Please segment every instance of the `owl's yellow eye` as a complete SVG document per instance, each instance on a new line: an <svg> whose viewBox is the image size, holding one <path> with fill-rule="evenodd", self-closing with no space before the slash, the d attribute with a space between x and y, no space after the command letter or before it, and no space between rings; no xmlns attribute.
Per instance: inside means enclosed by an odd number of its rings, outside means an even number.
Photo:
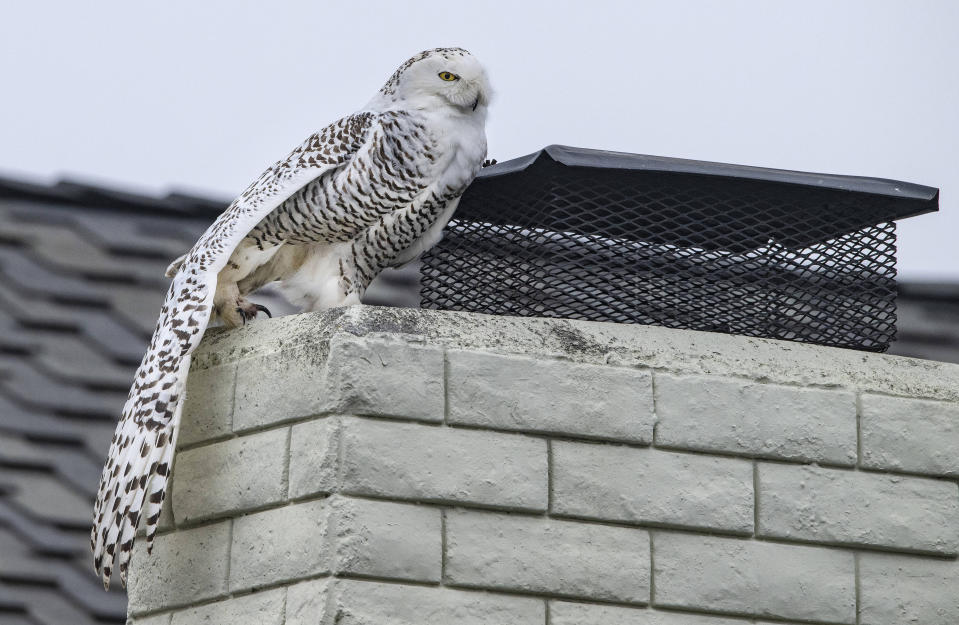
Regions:
<svg viewBox="0 0 959 625"><path fill-rule="evenodd" d="M459 76L446 71L438 73L438 75L442 80L447 81L454 81L459 79Z"/></svg>

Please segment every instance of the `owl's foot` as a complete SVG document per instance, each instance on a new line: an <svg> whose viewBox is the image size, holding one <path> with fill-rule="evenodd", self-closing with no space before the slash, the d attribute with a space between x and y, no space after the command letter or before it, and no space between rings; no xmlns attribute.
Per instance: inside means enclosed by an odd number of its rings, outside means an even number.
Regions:
<svg viewBox="0 0 959 625"><path fill-rule="evenodd" d="M248 321L254 320L257 316L259 312L264 312L269 318L273 318L268 308L260 304L255 304L240 297L237 301L236 312L242 321L243 326Z"/></svg>

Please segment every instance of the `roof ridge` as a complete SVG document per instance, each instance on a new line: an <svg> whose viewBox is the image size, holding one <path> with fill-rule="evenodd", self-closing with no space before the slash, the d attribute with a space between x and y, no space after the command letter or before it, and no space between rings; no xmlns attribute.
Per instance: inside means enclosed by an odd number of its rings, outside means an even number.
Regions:
<svg viewBox="0 0 959 625"><path fill-rule="evenodd" d="M229 204L229 200L197 195L174 190L163 196L135 192L65 177L52 184L44 184L0 176L0 198L15 199L34 202L51 202L95 209L128 211L140 214L147 213L201 217L217 217Z"/></svg>

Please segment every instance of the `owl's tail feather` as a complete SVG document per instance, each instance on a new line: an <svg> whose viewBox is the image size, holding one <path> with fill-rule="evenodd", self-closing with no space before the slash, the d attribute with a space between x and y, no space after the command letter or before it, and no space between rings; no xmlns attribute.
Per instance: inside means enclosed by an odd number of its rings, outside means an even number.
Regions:
<svg viewBox="0 0 959 625"><path fill-rule="evenodd" d="M124 587L138 525L145 511L146 533L149 550L156 532L170 474L192 352L200 340L208 321L211 302L207 301L216 283L203 283L187 272L179 272L173 280L150 345L138 369L111 444L110 452L102 473L95 505L91 541L96 572L107 589L116 559Z"/></svg>
<svg viewBox="0 0 959 625"><path fill-rule="evenodd" d="M122 585L126 586L126 576L138 525L145 508L148 549L152 548L152 541L156 532L171 470L186 375L189 368L189 356L186 356L181 367L158 380L151 388L167 389L149 395L150 400L159 394L165 398L159 402L168 406L170 418L138 424L135 416L140 408L139 395L131 394L113 440L108 461L103 470L94 511L94 522L91 537L95 568L107 589L116 557Z"/></svg>

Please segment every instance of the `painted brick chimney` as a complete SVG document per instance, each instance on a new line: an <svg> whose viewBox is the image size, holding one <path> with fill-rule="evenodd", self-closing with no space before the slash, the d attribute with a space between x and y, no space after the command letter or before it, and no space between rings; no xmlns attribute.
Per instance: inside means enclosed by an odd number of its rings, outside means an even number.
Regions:
<svg viewBox="0 0 959 625"><path fill-rule="evenodd" d="M959 624L959 366L785 342L652 327L364 307L257 322L244 329L209 333L194 360L171 493L152 557L140 540L132 563L129 611L135 625L241 623L303 625L734 625L761 621L876 625Z"/></svg>

